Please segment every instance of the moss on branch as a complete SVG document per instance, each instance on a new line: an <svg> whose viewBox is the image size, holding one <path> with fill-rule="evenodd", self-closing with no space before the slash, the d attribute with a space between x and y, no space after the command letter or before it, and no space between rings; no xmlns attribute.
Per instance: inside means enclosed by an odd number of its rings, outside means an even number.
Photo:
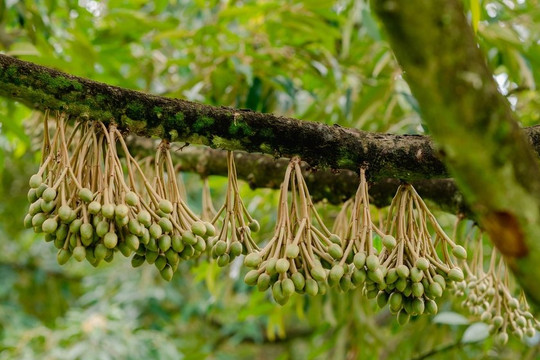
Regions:
<svg viewBox="0 0 540 360"><path fill-rule="evenodd" d="M426 137L410 135L402 136L386 134L377 134L350 129L255 112L249 110L210 106L182 100L156 96L92 81L3 55L0 55L0 95L19 101L33 108L58 110L75 117L117 122L121 127L142 136L152 136L207 145L212 147L265 153L278 157L300 156L312 166L357 170L361 164L369 165L373 178L396 178L411 180L446 176L446 171L442 163L438 160L432 142Z"/></svg>
<svg viewBox="0 0 540 360"><path fill-rule="evenodd" d="M290 157L298 155L313 167L356 170L361 165L368 165L372 179L394 178L409 181L433 178L443 178L449 176L429 137L414 135L399 135L371 133L313 122L309 122L246 110L211 106L188 101L157 96L127 89L116 87L63 73L59 71L16 59L5 55L0 55L0 95L23 103L32 108L43 110L48 109L62 111L76 118L117 122L123 128L136 134L148 137L155 136L232 150L244 150L248 152L261 152L277 157ZM540 154L540 128L528 128L527 131Z"/></svg>

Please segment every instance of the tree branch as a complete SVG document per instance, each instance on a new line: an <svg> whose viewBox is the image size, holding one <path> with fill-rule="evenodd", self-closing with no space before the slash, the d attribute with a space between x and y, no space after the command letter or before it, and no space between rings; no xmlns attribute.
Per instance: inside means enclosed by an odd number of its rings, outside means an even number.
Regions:
<svg viewBox="0 0 540 360"><path fill-rule="evenodd" d="M348 170L333 171L312 169L303 161L302 166L304 176L312 197L314 201L326 200L333 204L339 204L352 197L356 192L359 182L358 176L355 172ZM285 170L288 165L289 160L285 158L276 159L266 155L241 152L234 152L237 174L239 178L247 182L251 188L264 188L279 189ZM177 150L172 149L176 156L175 160L180 164L182 171L193 172L197 173L203 177L212 175L227 176L226 151L201 147L188 146ZM471 214L454 182L450 179L428 179L411 182L421 196L434 202L443 210L452 213ZM389 205L401 182L395 179L383 179L370 184L370 193L372 204L378 207L383 207ZM137 140L133 145L140 148L153 149L155 143Z"/></svg>
<svg viewBox="0 0 540 360"><path fill-rule="evenodd" d="M368 165L370 179L394 178L407 181L435 178L446 178L448 174L429 136L401 135L373 133L319 123L254 112L249 110L210 106L178 99L162 97L108 85L72 75L0 54L0 95L20 102L32 108L43 110L48 109L62 111L74 117L116 122L123 128L141 136L154 136L232 150L244 150L248 152L260 152L279 157L290 157L298 155L313 167L325 167L358 171L359 165ZM533 127L526 130L540 155L540 127Z"/></svg>
<svg viewBox="0 0 540 360"><path fill-rule="evenodd" d="M209 106L183 100L161 97L116 87L70 75L0 54L0 95L19 101L33 108L59 110L75 117L117 122L124 128L142 136L156 136L227 149L266 153L276 156L291 157L298 154L312 166L349 169L356 171L361 164L369 164L372 177L379 178L391 177L408 180L446 176L445 168L437 158L432 144L426 136L377 134L293 119L241 109Z"/></svg>
<svg viewBox="0 0 540 360"><path fill-rule="evenodd" d="M392 48L404 71L404 75L421 108L423 117L440 147L443 159L471 207L497 247L505 257L523 287L536 303L540 303L540 240L540 168L538 160L519 127L507 101L500 93L465 16L461 1L455 0L384 0L372 2L388 34Z"/></svg>

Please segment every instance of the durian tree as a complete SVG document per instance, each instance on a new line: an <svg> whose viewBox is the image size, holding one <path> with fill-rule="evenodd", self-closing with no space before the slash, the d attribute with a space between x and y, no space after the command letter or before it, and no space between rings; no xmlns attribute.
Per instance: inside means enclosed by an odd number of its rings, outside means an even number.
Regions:
<svg viewBox="0 0 540 360"><path fill-rule="evenodd" d="M519 1L355 1L333 2L185 2L62 1L1 3L0 95L2 99L3 185L2 231L9 236L1 264L7 275L1 357L106 358L175 358L238 357L285 358L477 357L490 352L509 358L538 356L540 324L534 314L540 298L540 221L540 182L538 108L538 4Z"/></svg>

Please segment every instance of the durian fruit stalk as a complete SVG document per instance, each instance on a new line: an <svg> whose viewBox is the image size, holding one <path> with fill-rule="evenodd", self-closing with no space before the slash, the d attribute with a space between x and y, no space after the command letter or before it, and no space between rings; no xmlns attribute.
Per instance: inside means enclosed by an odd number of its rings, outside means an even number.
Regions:
<svg viewBox="0 0 540 360"><path fill-rule="evenodd" d="M166 280L176 271L180 261L197 257L205 251L208 239L215 234L215 227L208 222L203 221L192 211L184 200L183 186L177 175L177 170L172 161L169 141L163 140L159 146L154 161L145 161L146 169L153 168L153 171L149 170L144 171L137 161L128 155L132 165L137 169L139 182L135 187L141 195L141 203L146 215L145 224L148 228L150 236L144 242L132 261L133 265L138 265L145 261L155 265Z"/></svg>
<svg viewBox="0 0 540 360"><path fill-rule="evenodd" d="M211 223L214 217L216 216L217 212L213 205L208 178L204 177L202 180L203 185L202 186L202 206L201 219Z"/></svg>
<svg viewBox="0 0 540 360"><path fill-rule="evenodd" d="M449 283L462 281L464 277L463 272L455 263L455 258L465 259L467 254L464 248L454 243L442 229L421 198L411 185L400 185L389 209L386 236L382 238L383 248L379 255L379 264L383 268L384 279L367 292L368 296L376 292L378 305L383 306L388 302L391 312L397 315L398 323L405 324L411 316L416 316L424 313L433 314L439 311L435 299L441 297L444 291ZM429 232L430 227L434 232L433 237Z"/></svg>
<svg viewBox="0 0 540 360"><path fill-rule="evenodd" d="M504 346L507 342L511 333L522 340L525 336L532 337L540 328L540 323L532 314L523 291L516 297L511 290L510 276L503 259L494 247L489 258L488 271L484 270L483 236L481 231L478 231L473 257L470 266L464 262L465 271L467 275L464 281L455 284L455 296L466 296L461 305L474 315L479 316L480 320L488 324L490 333L494 335L497 343Z"/></svg>
<svg viewBox="0 0 540 360"><path fill-rule="evenodd" d="M172 163L167 143L163 143L158 150L155 162L154 184L152 185L137 162L131 155L121 133L113 123L108 126L99 121L76 122L71 131L66 116L57 113L54 137L50 138L49 115L48 111L44 118L43 157L39 171L30 180L29 200L31 204L24 224L38 232L45 232L47 241L52 241L59 250L57 257L60 264L64 264L72 257L79 261L87 260L96 267L101 261L112 261L117 251L128 257L134 253L132 264L139 267L145 261L156 265L164 279L170 280L177 267L180 258L190 258L202 252L206 245L204 238L215 234L213 226L198 219L181 198L181 191L176 180L176 172ZM118 145L125 155L121 159L117 152ZM188 240L184 241L186 233Z"/></svg>
<svg viewBox="0 0 540 360"><path fill-rule="evenodd" d="M366 178L366 169L360 168L360 183L352 203L350 213L350 218L345 228L342 232L344 237L344 251L338 265L344 268L346 274L340 279L339 284L341 290L345 291L365 284L366 288L370 289L375 286L374 284L383 282L384 274L384 270L379 263L378 252L373 243L374 236L378 236L385 239L385 234L372 222L370 208L368 189L368 184Z"/></svg>
<svg viewBox="0 0 540 360"><path fill-rule="evenodd" d="M259 251L259 248L251 236L252 231L257 232L260 227L258 221L252 218L242 200L239 192L237 176L233 153L230 150L227 155L228 167L228 182L225 202L215 215L212 221L214 225L221 219L221 228L216 238L214 239L211 251L211 256L216 259L219 266L225 266L242 254L247 255Z"/></svg>
<svg viewBox="0 0 540 360"><path fill-rule="evenodd" d="M315 295L324 293L327 286L326 282L330 268L342 255L341 241L338 236L330 232L315 209L301 171L299 158L295 157L291 161L286 171L284 180L281 187L278 211L278 218L273 237L261 251L245 256L245 266L256 268L248 272L245 278L245 282L251 285L257 285L259 290L263 291L271 287L274 299L280 304L285 304L293 293ZM291 200L289 205L289 190L291 190Z"/></svg>

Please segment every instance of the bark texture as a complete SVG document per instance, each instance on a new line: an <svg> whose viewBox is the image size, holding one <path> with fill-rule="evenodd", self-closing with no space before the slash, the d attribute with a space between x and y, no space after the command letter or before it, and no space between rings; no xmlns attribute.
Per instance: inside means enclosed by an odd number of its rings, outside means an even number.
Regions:
<svg viewBox="0 0 540 360"><path fill-rule="evenodd" d="M419 103L423 116L441 150L442 158L478 219L505 258L526 291L536 303L540 303L540 216L540 167L537 157L517 123L507 101L500 93L467 21L461 2L456 0L381 0L372 3L386 30L393 50L404 72L405 77Z"/></svg>
<svg viewBox="0 0 540 360"><path fill-rule="evenodd" d="M349 170L331 171L311 168L306 162L302 163L303 174L314 201L326 200L333 204L339 204L352 197L356 192L359 182L358 174ZM268 155L236 152L234 154L238 177L248 183L251 188L266 188L279 189L285 170L288 165L289 159L284 158L276 159ZM227 176L227 151L200 147L189 146L174 152L176 162L180 164L182 171L198 173L202 177L215 175L222 176ZM473 215L465 203L463 198L452 179L426 179L413 181L413 185L417 191L423 198L431 201L447 212L469 216ZM388 206L402 181L395 179L381 179L370 183L371 203L378 207ZM153 148L153 143L135 141L134 146L149 149Z"/></svg>

